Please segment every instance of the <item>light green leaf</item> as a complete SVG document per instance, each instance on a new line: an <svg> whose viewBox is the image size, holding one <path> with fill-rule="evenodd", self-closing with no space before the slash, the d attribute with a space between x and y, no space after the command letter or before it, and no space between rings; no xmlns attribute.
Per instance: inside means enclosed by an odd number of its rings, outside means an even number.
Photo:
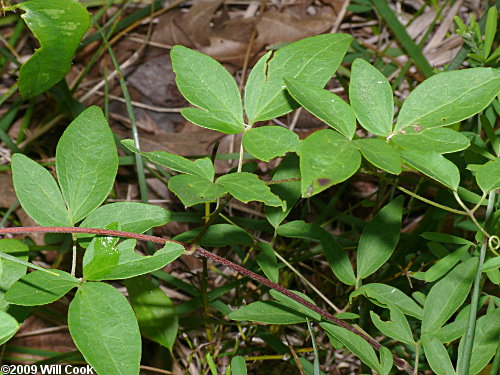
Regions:
<svg viewBox="0 0 500 375"><path fill-rule="evenodd" d="M299 40L280 49L274 53L270 52L265 55L259 60L250 73L245 89L245 95L244 100L245 108L250 124L275 118L288 113L299 106L290 96L285 89L284 77L301 79L312 85L323 87L336 71L349 47L352 38L346 34L325 34Z"/></svg>
<svg viewBox="0 0 500 375"><path fill-rule="evenodd" d="M4 259L0 257L0 311L7 308L8 304L4 298L4 293L8 290L11 285L25 274L27 269L27 265L16 263L10 260ZM4 254L8 254L20 260L24 261L28 261L28 253L29 249L27 245L18 240L10 239L2 239L0 242L0 252Z"/></svg>
<svg viewBox="0 0 500 375"><path fill-rule="evenodd" d="M85 280L100 280L100 276L105 276L109 271L114 269L118 265L120 254L116 248L116 245L120 239L118 237L104 236L98 236L93 239L85 252L83 260L83 275ZM117 223L113 223L104 228L111 230L121 230Z"/></svg>
<svg viewBox="0 0 500 375"><path fill-rule="evenodd" d="M489 259L488 259L484 262L482 271L485 272L491 271L496 269L500 267L500 257L496 256Z"/></svg>
<svg viewBox="0 0 500 375"><path fill-rule="evenodd" d="M443 326L436 332L432 334L442 343L448 343L457 339L465 334L467 325L467 319L460 319Z"/></svg>
<svg viewBox="0 0 500 375"><path fill-rule="evenodd" d="M139 375L141 355L141 338L138 324L133 311L126 298L112 286L102 283L86 282L77 290L76 295L69 307L68 316L68 324L71 335L76 346L86 360L99 374L112 375Z"/></svg>
<svg viewBox="0 0 500 375"><path fill-rule="evenodd" d="M440 127L456 123L468 118L481 111L498 95L500 84L500 72L496 69L479 67L475 68L443 72L435 75L427 79L413 90L404 101L398 117L395 131L412 127L422 127L427 128Z"/></svg>
<svg viewBox="0 0 500 375"><path fill-rule="evenodd" d="M500 158L496 158L494 161L490 161L483 165L479 168L476 174L476 179L479 186L485 193L491 190L500 188Z"/></svg>
<svg viewBox="0 0 500 375"><path fill-rule="evenodd" d="M264 127L254 128L244 133L242 140L245 150L258 159L267 162L272 159L279 156L283 156L288 152L293 152L297 151L300 145L300 141L297 134L281 126L262 126Z"/></svg>
<svg viewBox="0 0 500 375"><path fill-rule="evenodd" d="M258 264L264 273L272 282L277 283L279 282L279 271L277 259L272 246L264 242L260 242L258 246L262 251L257 255L256 260Z"/></svg>
<svg viewBox="0 0 500 375"><path fill-rule="evenodd" d="M16 319L10 315L5 312L0 310L0 346L6 342L16 333L20 326Z"/></svg>
<svg viewBox="0 0 500 375"><path fill-rule="evenodd" d="M370 315L373 322L377 329L383 333L384 335L399 341L412 345L415 343L410 326L404 314L396 307L389 305L391 321L382 321L378 315L374 311L370 311Z"/></svg>
<svg viewBox="0 0 500 375"><path fill-rule="evenodd" d="M381 346L379 350L380 362L380 375L389 375L394 364L394 362L393 357L391 352L387 347Z"/></svg>
<svg viewBox="0 0 500 375"><path fill-rule="evenodd" d="M359 139L354 141L355 146L359 149L365 158L376 167L396 175L401 173L401 161L398 152L384 141L380 139L372 138L367 138L363 139Z"/></svg>
<svg viewBox="0 0 500 375"><path fill-rule="evenodd" d="M156 342L172 351L172 348L175 342L178 328L178 317L174 306L170 298L157 286L143 276L141 276L124 281L129 296L130 302L137 318L142 335Z"/></svg>
<svg viewBox="0 0 500 375"><path fill-rule="evenodd" d="M218 184L209 181L205 178L193 175L183 174L185 175L177 175L170 178L168 185L169 189L179 198L186 207L189 207L201 203L214 202L228 191L225 188Z"/></svg>
<svg viewBox="0 0 500 375"><path fill-rule="evenodd" d="M422 326L422 331L426 333L432 334L444 324L462 304L468 296L474 277L477 266L477 258L471 258L456 267L442 279L433 286L427 296L424 307Z"/></svg>
<svg viewBox="0 0 500 375"><path fill-rule="evenodd" d="M287 306L275 301L258 301L242 307L230 313L227 318L238 321L249 321L270 324L276 324L281 325L302 323L306 321L306 317L298 312L292 309Z"/></svg>
<svg viewBox="0 0 500 375"><path fill-rule="evenodd" d="M90 19L89 14L83 5L77 1L57 0L32 0L15 5L26 12L21 16L40 43L41 48L37 49L32 57L22 65L19 75L18 85L22 96L28 98L35 96L49 89L62 79L69 72L73 56L89 26Z"/></svg>
<svg viewBox="0 0 500 375"><path fill-rule="evenodd" d="M359 295L364 295L372 302L379 306L387 308L392 305L396 306L398 309L406 315L412 316L418 319L422 319L423 309L406 294L394 287L389 285L378 283L372 283L361 286L358 290L351 293L350 300Z"/></svg>
<svg viewBox="0 0 500 375"><path fill-rule="evenodd" d="M70 124L61 137L58 143L56 153L56 165L57 175L61 190L69 211L72 223L76 223L83 219L104 201L112 189L117 171L118 165L118 156L113 136L101 109L95 105L84 111Z"/></svg>
<svg viewBox="0 0 500 375"><path fill-rule="evenodd" d="M352 64L351 79L349 89L349 98L351 105L360 124L368 131L376 135L387 137L391 133L393 125L394 109L394 101L391 87L385 76L377 69L363 59L357 57Z"/></svg>
<svg viewBox="0 0 500 375"><path fill-rule="evenodd" d="M453 252L441 259L435 264L431 267L425 272L425 282L433 282L435 281L444 275L456 265L464 256L467 252L471 245L466 245L459 248Z"/></svg>
<svg viewBox="0 0 500 375"><path fill-rule="evenodd" d="M411 167L419 171L455 191L457 191L460 180L460 175L456 165L441 155L435 152L424 150L408 149L400 150L400 158L404 161Z"/></svg>
<svg viewBox="0 0 500 375"><path fill-rule="evenodd" d="M243 119L243 113L241 99L237 85L233 78L225 68L211 57L185 47L178 45L173 47L170 53L173 70L176 74L176 83L179 90L190 103L201 108L187 108L182 111L183 116L189 121L203 127L229 134L234 134L242 132L245 126Z"/></svg>
<svg viewBox="0 0 500 375"><path fill-rule="evenodd" d="M55 301L62 297L73 288L77 286L79 281L70 274L60 270L54 269L53 272L58 275L54 275L41 271L34 271L22 277L13 284L5 294L5 300L10 303L18 305L27 306L44 305Z"/></svg>
<svg viewBox="0 0 500 375"><path fill-rule="evenodd" d="M213 180L215 173L214 165L210 162L206 164L206 160L210 161L209 158L198 159L193 161L179 155L170 153L163 151L143 152L136 148L133 140L127 139L120 142L131 151L145 157L150 161L166 168L168 168L177 172L190 174L209 179L211 181Z"/></svg>
<svg viewBox="0 0 500 375"><path fill-rule="evenodd" d="M363 279L370 275L380 268L390 257L394 251L399 240L401 228L402 213L404 198L401 196L395 199L379 211L371 221L367 223L362 233L359 244L357 254L357 275L358 279Z"/></svg>
<svg viewBox="0 0 500 375"><path fill-rule="evenodd" d="M424 129L416 132L414 128L404 130L405 133L398 133L391 138L391 142L403 148L425 150L435 152L441 154L451 153L463 150L469 147L470 143L469 139L466 136L459 132L449 128L436 128Z"/></svg>
<svg viewBox="0 0 500 375"><path fill-rule="evenodd" d="M435 337L428 333L423 333L421 339L422 344L425 355L430 366L433 371L438 375L456 375L454 369L447 351L443 344Z"/></svg>
<svg viewBox="0 0 500 375"><path fill-rule="evenodd" d="M167 242L163 248L157 251L152 256L141 256L135 252L136 240L128 239L109 249L106 252L112 254L112 258L108 263L104 262L100 262L101 267L94 270L94 273L85 275L85 279L90 280L117 280L126 279L155 271L163 267L172 262L184 253L184 247L178 243L172 242ZM92 252L93 248L92 243L87 250L90 255L87 257L92 260L95 255ZM119 256L117 263L115 263L114 254L118 254Z"/></svg>
<svg viewBox="0 0 500 375"><path fill-rule="evenodd" d="M201 246L213 247L224 246L239 244L245 244L249 245L253 243L252 237L243 229L237 226L228 224L215 224L210 226L200 241ZM187 243L192 240L197 236L202 227L187 231L173 238L175 240L180 242Z"/></svg>
<svg viewBox="0 0 500 375"><path fill-rule="evenodd" d="M275 290L271 289L269 292L271 296L290 308L317 321L321 321L321 315L289 297ZM311 304L316 305L313 300L306 295L298 291L290 290L291 292L304 299L311 303Z"/></svg>
<svg viewBox="0 0 500 375"><path fill-rule="evenodd" d="M268 186L254 174L246 172L241 172L237 173L232 173L222 176L217 179L217 183L221 185L235 198L245 203L252 201L259 201L264 203L265 205L282 207L283 212L286 210L286 202L282 201L279 197L273 194Z"/></svg>
<svg viewBox="0 0 500 375"><path fill-rule="evenodd" d="M61 192L55 180L47 170L34 161L21 154L14 154L12 157L12 168L14 189L22 207L30 217L42 226L72 226L72 222L67 211Z"/></svg>
<svg viewBox="0 0 500 375"><path fill-rule="evenodd" d="M234 375L247 375L247 371L245 359L240 356L236 356L231 359L231 374Z"/></svg>
<svg viewBox="0 0 500 375"><path fill-rule="evenodd" d="M331 127L339 132L349 139L353 138L356 128L356 118L352 107L335 94L315 85L309 84L306 80L292 79L285 79L288 91L295 100L308 111Z"/></svg>
<svg viewBox="0 0 500 375"><path fill-rule="evenodd" d="M349 140L340 134L331 130L320 130L312 134L302 141L300 152L301 186L302 197L309 197L327 189L328 188L349 178L358 170L361 161L361 157L358 151ZM321 150L320 154L317 150Z"/></svg>

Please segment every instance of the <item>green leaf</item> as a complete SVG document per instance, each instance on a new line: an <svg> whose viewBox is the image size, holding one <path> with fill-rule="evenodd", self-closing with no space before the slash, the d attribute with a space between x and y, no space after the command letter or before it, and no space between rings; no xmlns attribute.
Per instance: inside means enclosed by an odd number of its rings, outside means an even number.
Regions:
<svg viewBox="0 0 500 375"><path fill-rule="evenodd" d="M15 5L26 12L21 16L40 43L41 48L37 49L32 57L21 66L18 83L21 94L25 99L35 96L49 89L62 79L69 72L73 56L89 26L90 20L89 14L84 6L76 1L52 0L32 0Z"/></svg>
<svg viewBox="0 0 500 375"><path fill-rule="evenodd" d="M231 359L231 374L234 375L247 375L247 371L245 359L240 356L236 356Z"/></svg>
<svg viewBox="0 0 500 375"><path fill-rule="evenodd" d="M257 255L256 260L259 266L262 270L266 276L270 280L275 283L279 283L279 271L277 259L272 246L264 242L260 242L258 246L262 251Z"/></svg>
<svg viewBox="0 0 500 375"><path fill-rule="evenodd" d="M0 310L0 346L6 342L16 333L20 326L16 319L10 315L5 312Z"/></svg>
<svg viewBox="0 0 500 375"><path fill-rule="evenodd" d="M365 227L362 233L359 244L357 254L357 275L358 279L363 279L370 275L380 268L390 257L394 251L399 240L401 228L402 213L404 198L401 196L395 199L379 211L375 216Z"/></svg>
<svg viewBox="0 0 500 375"><path fill-rule="evenodd" d="M136 240L129 239L120 243L115 247L108 248L105 256L109 253L113 254L111 259L107 264L104 260L100 262L101 267L97 268L91 273L85 274L85 279L90 280L117 280L130 278L155 271L163 267L172 262L184 253L184 247L178 243L172 242L167 242L164 247L150 256L141 256L135 252L135 248ZM92 244L86 251L86 257L89 263L95 256ZM115 263L114 254L120 254L117 263Z"/></svg>
<svg viewBox="0 0 500 375"><path fill-rule="evenodd" d="M252 237L243 229L237 226L228 224L215 224L210 226L200 241L201 246L213 247L224 246L239 244L245 244L249 245L253 243ZM187 243L195 238L202 228L197 228L185 232L173 238L175 240L180 242Z"/></svg>
<svg viewBox="0 0 500 375"><path fill-rule="evenodd" d="M122 231L137 233L143 233L152 228L164 225L170 221L171 217L170 212L161 207L149 204L145 204L136 202L117 202L99 207L94 211L81 223L80 227L89 228L104 228L112 223L117 223ZM94 235L88 234L78 234L80 244L85 248L87 247Z"/></svg>
<svg viewBox="0 0 500 375"><path fill-rule="evenodd" d="M184 174L182 175L178 175L171 177L168 184L168 188L177 196L186 207L189 207L201 203L214 202L226 193L226 189L220 185L209 181L205 178L193 175Z"/></svg>
<svg viewBox="0 0 500 375"><path fill-rule="evenodd" d="M387 137L391 133L393 125L394 109L394 101L391 87L385 76L377 69L363 59L357 57L352 64L351 79L349 89L349 98L351 105L360 124L368 131L376 135Z"/></svg>
<svg viewBox="0 0 500 375"><path fill-rule="evenodd" d="M250 321L271 324L284 325L301 323L306 321L306 317L285 305L275 301L258 301L242 307L230 313L227 318L238 321Z"/></svg>
<svg viewBox="0 0 500 375"><path fill-rule="evenodd" d="M389 306L391 321L382 321L378 315L374 311L370 311L370 315L373 322L376 328L383 334L396 340L412 345L415 343L410 326L405 316L397 307L393 306Z"/></svg>
<svg viewBox="0 0 500 375"><path fill-rule="evenodd" d="M166 168L168 168L177 172L189 174L208 179L208 180L213 181L215 170L212 163L205 163L211 159L207 158L199 159L193 161L179 155L170 153L163 151L143 152L136 148L133 140L127 139L120 142L131 151L145 157L150 161Z"/></svg>
<svg viewBox="0 0 500 375"><path fill-rule="evenodd" d="M113 136L101 109L95 105L84 111L70 124L61 137L58 143L56 153L56 166L58 180L73 223L79 222L99 206L107 197L113 186L118 166L118 156Z"/></svg>
<svg viewBox="0 0 500 375"><path fill-rule="evenodd" d="M217 183L221 185L235 198L245 203L252 201L259 201L264 203L264 205L282 207L284 212L286 209L286 202L282 201L279 197L272 193L269 187L265 182L259 179L257 175L246 172L240 172L238 173L232 173L222 176L217 179Z"/></svg>
<svg viewBox="0 0 500 375"><path fill-rule="evenodd" d="M267 162L276 157L284 155L289 152L296 152L301 144L297 134L281 126L262 126L264 127L254 128L244 133L242 140L245 150L258 159Z"/></svg>
<svg viewBox="0 0 500 375"><path fill-rule="evenodd" d="M433 282L435 281L444 275L456 265L464 256L467 252L470 247L468 244L459 248L450 254L441 259L435 264L431 267L425 272L425 282Z"/></svg>
<svg viewBox="0 0 500 375"><path fill-rule="evenodd" d="M422 333L421 340L422 344L425 355L430 366L434 373L441 375L456 375L449 356L447 351L443 344L435 337L428 333Z"/></svg>
<svg viewBox="0 0 500 375"><path fill-rule="evenodd" d="M495 257L488 259L484 262L482 271L485 272L491 271L496 269L500 267L500 257L496 256Z"/></svg>
<svg viewBox="0 0 500 375"><path fill-rule="evenodd" d="M467 325L467 319L460 319L446 325L440 328L437 332L433 334L441 343L448 343L457 339L465 334Z"/></svg>
<svg viewBox="0 0 500 375"><path fill-rule="evenodd" d="M141 276L124 281L129 296L130 302L137 318L142 335L156 342L172 351L173 346L176 338L178 327L178 317L174 306L170 298L157 286L143 276Z"/></svg>
<svg viewBox="0 0 500 375"><path fill-rule="evenodd" d="M307 81L298 79L285 79L287 89L291 96L302 106L308 111L331 127L339 132L349 139L353 138L356 128L356 118L352 107L336 95L320 87L307 83Z"/></svg>
<svg viewBox="0 0 500 375"><path fill-rule="evenodd" d="M54 275L41 271L34 271L24 276L13 284L5 294L5 300L10 303L18 305L27 306L45 305L55 301L62 297L73 288L78 286L79 281L73 276L63 271L54 269L53 272L58 275Z"/></svg>
<svg viewBox="0 0 500 375"><path fill-rule="evenodd" d="M344 345L364 363L379 372L380 372L380 364L375 351L368 342L356 334L347 330L347 329L337 326L331 323L320 323L321 327L336 339L343 343Z"/></svg>
<svg viewBox="0 0 500 375"><path fill-rule="evenodd" d="M119 238L110 236L98 236L93 239L85 252L83 260L83 275L85 280L100 280L100 276L105 276L109 271L114 269L118 265L120 254L116 248ZM112 223L104 229L115 230L119 230L120 228L117 223Z"/></svg>
<svg viewBox="0 0 500 375"><path fill-rule="evenodd" d="M351 293L350 300L352 300L355 296L362 295L366 296L372 302L379 306L387 308L392 305L396 306L398 309L406 315L412 316L418 319L422 319L423 309L413 301L409 296L393 286L379 283L372 283L361 286L358 290Z"/></svg>
<svg viewBox="0 0 500 375"><path fill-rule="evenodd" d="M72 222L67 211L61 192L55 180L47 170L34 161L21 154L14 154L12 157L12 168L14 189L22 207L30 217L42 226L72 226Z"/></svg>
<svg viewBox="0 0 500 375"><path fill-rule="evenodd" d="M443 233L435 232L425 232L420 236L422 237L429 240L439 242L451 244L464 245L470 245L470 246L474 245L474 243L464 238L447 234Z"/></svg>
<svg viewBox="0 0 500 375"><path fill-rule="evenodd" d="M71 335L76 346L86 360L98 374L113 375L129 374L134 375L139 375L141 355L141 338L138 324L133 311L126 298L112 286L102 283L86 282L77 290L76 295L69 306L68 317L68 324Z"/></svg>
<svg viewBox="0 0 500 375"><path fill-rule="evenodd" d="M457 191L460 180L460 175L458 169L455 164L436 152L424 150L405 149L400 151L400 157L410 166L455 191Z"/></svg>
<svg viewBox="0 0 500 375"><path fill-rule="evenodd" d="M395 144L403 148L425 150L442 154L451 153L463 150L469 147L470 143L469 139L466 136L459 132L449 128L434 128L426 129L416 132L413 127L404 131L406 133L399 133L391 137L391 141Z"/></svg>
<svg viewBox="0 0 500 375"><path fill-rule="evenodd" d="M499 92L500 80L500 71L490 68L479 68L467 69L443 72L428 78L411 92L404 102L400 111L395 129L397 131L412 127L420 127L427 128L440 127L459 122L470 117L486 108Z"/></svg>
<svg viewBox="0 0 500 375"><path fill-rule="evenodd" d="M482 191L486 193L492 190L500 188L500 158L496 158L494 161L490 161L483 165L479 168L476 174L476 179L478 184Z"/></svg>
<svg viewBox="0 0 500 375"><path fill-rule="evenodd" d="M293 100L285 89L284 77L301 79L312 85L323 87L336 71L349 47L352 38L346 34L325 34L299 40L280 49L274 53L270 51L259 60L250 73L245 89L244 105L250 125L258 121L263 121L278 117L298 108L298 104Z"/></svg>
<svg viewBox="0 0 500 375"><path fill-rule="evenodd" d="M422 326L422 331L426 333L431 334L441 327L453 314L462 304L468 296L473 281L477 266L477 258L471 258L456 267L442 279L433 286L427 296L424 307Z"/></svg>
<svg viewBox="0 0 500 375"><path fill-rule="evenodd" d="M282 182L270 185L271 191L286 202L286 210L284 211L278 207L264 206L264 212L269 223L275 228L279 226L282 221L286 218L301 196L300 185L300 181ZM288 154L276 169L272 179L272 181L276 181L288 179L300 179L300 172L299 159L296 154Z"/></svg>
<svg viewBox="0 0 500 375"><path fill-rule="evenodd" d="M271 289L269 292L271 296L278 300L278 301L292 309L317 321L321 321L321 315L318 313L310 309L302 304L287 296L275 290ZM289 291L313 304L316 305L313 300L306 295L300 292L293 290Z"/></svg>
<svg viewBox="0 0 500 375"><path fill-rule="evenodd" d="M384 141L380 139L372 138L367 138L363 139L354 140L354 145L358 148L366 159L376 167L396 175L401 173L401 161L398 152Z"/></svg>
<svg viewBox="0 0 500 375"><path fill-rule="evenodd" d="M185 108L181 113L187 120L197 125L229 134L234 134L242 132L245 126L243 119L243 113L241 99L237 85L233 78L225 68L211 57L185 47L177 45L173 47L170 53L173 70L176 74L176 83L179 90L190 103L201 108Z"/></svg>
<svg viewBox="0 0 500 375"><path fill-rule="evenodd" d="M497 31L497 26L498 14L496 6L491 6L488 10L485 29L484 36L485 34L483 49L483 56L486 60L490 54L493 43L495 39L495 35Z"/></svg>
<svg viewBox="0 0 500 375"><path fill-rule="evenodd" d="M302 141L300 152L301 186L302 197L309 197L327 189L331 186L341 182L349 178L358 170L361 160L360 154L350 141L340 134L331 130L320 130L312 134Z"/></svg>
<svg viewBox="0 0 500 375"><path fill-rule="evenodd" d="M0 311L7 308L8 304L5 300L4 297L5 292L9 289L11 285L25 274L27 269L27 265L16 263L10 260L4 259L0 257ZM0 242L0 252L4 254L8 254L20 260L24 261L28 261L28 253L29 249L27 245L18 240L10 239L2 239Z"/></svg>

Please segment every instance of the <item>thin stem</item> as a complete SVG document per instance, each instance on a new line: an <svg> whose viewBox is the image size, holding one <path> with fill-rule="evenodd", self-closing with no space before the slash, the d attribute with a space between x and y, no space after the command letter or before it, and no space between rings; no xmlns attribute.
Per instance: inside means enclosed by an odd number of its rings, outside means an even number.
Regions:
<svg viewBox="0 0 500 375"><path fill-rule="evenodd" d="M491 237L489 233L483 228L477 220L472 212L467 207L463 202L458 195L459 194L455 191L454 190L453 194L458 203L462 206L467 214L478 228L484 235L485 237L489 238ZM488 204L489 206L489 201Z"/></svg>
<svg viewBox="0 0 500 375"><path fill-rule="evenodd" d="M77 255L77 239L75 235L76 234L72 234L72 240L73 244L72 249L72 256L71 271L71 275L74 276L76 275L76 271Z"/></svg>
<svg viewBox="0 0 500 375"><path fill-rule="evenodd" d="M374 349L379 350L381 346L377 341L337 318L328 312L283 287L241 266L208 251L203 248L198 247L195 252L200 256L230 268L235 271L254 280L291 298L302 305L319 314L324 318L359 336L369 343ZM173 242L184 246L187 250L191 249L192 245L159 237L122 231L93 228L71 227L15 227L13 228L0 228L0 235L11 234L36 233L81 233L128 238L157 243L163 245L168 242ZM414 369L407 361L394 355L393 359L396 366L407 373L413 375Z"/></svg>

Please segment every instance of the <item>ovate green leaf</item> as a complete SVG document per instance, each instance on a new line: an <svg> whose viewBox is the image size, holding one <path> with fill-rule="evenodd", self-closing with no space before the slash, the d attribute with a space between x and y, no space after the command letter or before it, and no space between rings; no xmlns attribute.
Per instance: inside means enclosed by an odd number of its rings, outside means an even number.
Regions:
<svg viewBox="0 0 500 375"><path fill-rule="evenodd" d="M121 375L126 374L139 375L141 355L141 338L137 321L130 305L125 297L112 286L102 283L86 282L78 290L75 297L70 305L68 313L68 326L74 342L85 359L99 374L112 375Z"/></svg>
<svg viewBox="0 0 500 375"><path fill-rule="evenodd" d="M244 358L240 356L236 356L231 359L231 374L234 375L247 375L247 370L245 360Z"/></svg>
<svg viewBox="0 0 500 375"><path fill-rule="evenodd" d="M428 269L425 273L425 282L434 282L445 274L451 269L463 258L470 246L471 245L466 245L459 248L453 252L441 259L435 264Z"/></svg>
<svg viewBox="0 0 500 375"><path fill-rule="evenodd" d="M183 174L185 175L177 175L170 178L168 186L171 191L176 194L185 206L188 207L201 203L214 202L219 198L226 193L226 189L220 185L207 180L208 179L192 175Z"/></svg>
<svg viewBox="0 0 500 375"><path fill-rule="evenodd" d="M261 252L257 255L256 260L258 264L266 276L270 280L275 283L278 283L279 279L279 270L278 265L277 258L271 245L260 241L259 246Z"/></svg>
<svg viewBox="0 0 500 375"><path fill-rule="evenodd" d="M429 333L423 333L421 339L424 352L428 362L431 368L436 374L443 375L456 375L454 369L447 351L445 347L437 338L433 336Z"/></svg>
<svg viewBox="0 0 500 375"><path fill-rule="evenodd" d="M11 285L25 274L28 266L22 264L16 263L10 260L0 258L0 311L6 308L9 304L4 300L4 295ZM18 240L10 239L2 239L0 242L0 252L6 254L13 256L20 260L24 261L28 261L28 253L29 249L27 245Z"/></svg>
<svg viewBox="0 0 500 375"><path fill-rule="evenodd" d="M264 301L262 302L258 301L242 307L235 311L231 312L228 316L228 318L238 321L250 321L271 324L294 324L301 323L306 321L306 317L298 312L292 309L287 306L275 301Z"/></svg>
<svg viewBox="0 0 500 375"><path fill-rule="evenodd" d="M321 315L318 313L310 309L302 304L287 296L273 289L272 288L269 292L271 296L278 300L284 305L305 315L314 320L319 321L321 320ZM316 305L313 300L306 295L298 291L290 290L291 292L304 299L311 303L311 304Z"/></svg>
<svg viewBox="0 0 500 375"><path fill-rule="evenodd" d="M389 306L391 321L382 321L378 315L374 312L370 310L370 315L373 322L377 329L381 331L385 335L399 341L406 343L410 345L414 344L414 341L411 329L407 320L405 316L398 308L394 306Z"/></svg>
<svg viewBox="0 0 500 375"><path fill-rule="evenodd" d="M360 139L354 141L355 146L359 149L365 158L376 167L396 175L401 173L401 161L398 152L384 141L380 139L372 138L366 138Z"/></svg>
<svg viewBox="0 0 500 375"><path fill-rule="evenodd" d="M399 133L392 137L390 141L403 148L427 150L441 154L451 153L463 150L469 147L470 143L469 139L466 136L459 132L449 128L436 128L424 129L417 132L414 128L405 129L404 133Z"/></svg>
<svg viewBox="0 0 500 375"><path fill-rule="evenodd" d="M242 141L245 150L258 159L267 162L275 157L282 156L289 152L293 152L297 151L300 145L300 141L297 134L281 126L262 126L264 127L254 128L244 133Z"/></svg>
<svg viewBox="0 0 500 375"><path fill-rule="evenodd" d="M484 192L500 188L500 158L496 158L494 161L490 161L483 165L479 168L476 174L476 179L479 186Z"/></svg>
<svg viewBox="0 0 500 375"><path fill-rule="evenodd" d="M93 239L85 252L83 260L83 275L85 280L99 280L118 265L120 254L115 245L119 242L119 237L102 236L98 236ZM105 227L105 229L118 230L121 228L115 223Z"/></svg>
<svg viewBox="0 0 500 375"><path fill-rule="evenodd" d="M0 345L4 344L7 341L16 333L19 328L19 324L15 318L5 312L0 310Z"/></svg>

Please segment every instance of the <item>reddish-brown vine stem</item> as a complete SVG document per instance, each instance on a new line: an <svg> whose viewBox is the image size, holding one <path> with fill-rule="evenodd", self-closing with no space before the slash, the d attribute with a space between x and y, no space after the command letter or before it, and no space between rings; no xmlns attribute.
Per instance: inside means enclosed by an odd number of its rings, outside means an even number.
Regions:
<svg viewBox="0 0 500 375"><path fill-rule="evenodd" d="M245 268L226 259L214 254L203 248L198 246L194 251L198 255L228 267L239 273L252 279L291 298L297 302L316 312L326 319L352 332L361 337L371 345L374 349L379 350L381 346L378 342L324 310L277 284ZM15 227L13 228L0 228L0 235L10 234L41 233L69 233L67 234L80 233L119 237L153 242L163 245L168 242L174 242L184 246L187 251L192 251L192 245L172 240L154 236L114 230L110 230L95 228L71 227ZM405 359L393 356L394 363L399 369L404 371L409 374L414 374L414 370Z"/></svg>

